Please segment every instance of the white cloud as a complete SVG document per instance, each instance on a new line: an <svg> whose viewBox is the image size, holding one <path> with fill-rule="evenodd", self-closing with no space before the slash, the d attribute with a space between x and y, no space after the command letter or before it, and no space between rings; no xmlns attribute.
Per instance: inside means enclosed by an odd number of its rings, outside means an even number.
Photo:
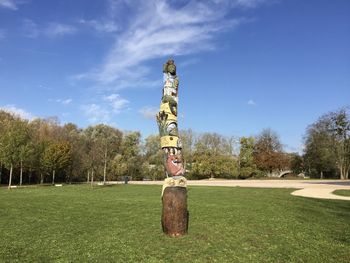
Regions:
<svg viewBox="0 0 350 263"><path fill-rule="evenodd" d="M90 104L88 105L84 105L81 107L85 115L90 123L107 123L110 119L110 115L109 111L99 105L95 104Z"/></svg>
<svg viewBox="0 0 350 263"><path fill-rule="evenodd" d="M142 108L138 111L144 118L149 119L155 119L155 117L159 110L158 108L147 106L146 106Z"/></svg>
<svg viewBox="0 0 350 263"><path fill-rule="evenodd" d="M118 25L118 24L111 20L100 21L96 20L88 20L82 19L78 21L80 22L78 23L91 27L100 32L103 32L110 33L118 31L120 28Z"/></svg>
<svg viewBox="0 0 350 263"><path fill-rule="evenodd" d="M118 94L110 94L112 95L105 96L102 98L102 102L98 104L95 103L87 105L83 105L81 108L84 114L88 119L89 123L109 123L113 116L113 115L118 114L123 111L130 102L127 100L123 98Z"/></svg>
<svg viewBox="0 0 350 263"><path fill-rule="evenodd" d="M57 99L56 102L61 103L64 105L68 105L72 103L73 100L70 98L66 99Z"/></svg>
<svg viewBox="0 0 350 263"><path fill-rule="evenodd" d="M65 100L64 101L63 99L62 104L66 105L71 104L72 100L73 99L67 99Z"/></svg>
<svg viewBox="0 0 350 263"><path fill-rule="evenodd" d="M106 96L105 95L104 100L109 102L114 112L115 113L119 113L128 103L129 105L129 101L123 98L118 94L110 94L112 95Z"/></svg>
<svg viewBox="0 0 350 263"><path fill-rule="evenodd" d="M100 66L86 73L77 75L76 79L88 78L97 81L99 85L118 88L136 86L140 86L144 87L155 82L146 78L150 70L144 63L152 59L159 58L167 58L170 56L177 56L196 53L206 50L212 50L216 48L215 37L218 33L234 28L242 23L246 22L246 19L239 18L235 19L228 19L227 14L234 8L242 7L249 8L256 7L262 0L235 0L189 1L180 7L171 4L171 1L159 0L150 0L146 1L140 0L131 1L123 0L118 1L110 1L110 6L115 8L115 17L119 16L117 12L123 12L123 6L133 11L129 13L129 21L123 25L123 30L119 33L113 46L104 59Z"/></svg>
<svg viewBox="0 0 350 263"><path fill-rule="evenodd" d="M279 0L212 0L217 4L224 4L229 5L232 7L236 7L251 8L255 8L261 4L271 2L275 2Z"/></svg>
<svg viewBox="0 0 350 263"><path fill-rule="evenodd" d="M16 2L13 0L0 0L0 7L6 8L12 10L17 10L18 8Z"/></svg>
<svg viewBox="0 0 350 263"><path fill-rule="evenodd" d="M72 35L76 33L77 29L73 26L65 24L57 23L49 23L49 24L39 28L39 26L32 20L28 19L24 19L23 22L23 27L24 35L27 37L32 38L36 38L40 36L45 36L50 38L61 37L67 35Z"/></svg>
<svg viewBox="0 0 350 263"><path fill-rule="evenodd" d="M249 100L248 100L247 104L251 106L256 106L257 105L255 101L251 99Z"/></svg>
<svg viewBox="0 0 350 263"><path fill-rule="evenodd" d="M70 25L58 23L50 23L44 31L44 34L49 37L58 37L66 35L71 35L77 32L77 29L74 27Z"/></svg>
<svg viewBox="0 0 350 263"><path fill-rule="evenodd" d="M35 116L23 109L19 108L14 105L10 104L11 105L0 106L0 110L2 110L20 117L24 119L31 120L35 118Z"/></svg>

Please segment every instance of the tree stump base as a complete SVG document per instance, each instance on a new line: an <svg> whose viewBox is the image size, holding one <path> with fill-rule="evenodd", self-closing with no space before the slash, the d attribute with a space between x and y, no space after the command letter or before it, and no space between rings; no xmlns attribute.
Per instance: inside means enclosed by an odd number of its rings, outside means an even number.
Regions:
<svg viewBox="0 0 350 263"><path fill-rule="evenodd" d="M187 209L187 188L182 186L168 186L163 190L162 201L163 207L162 212L162 216L161 220L163 232L167 235L174 237L182 236L188 233L188 229L189 213Z"/></svg>

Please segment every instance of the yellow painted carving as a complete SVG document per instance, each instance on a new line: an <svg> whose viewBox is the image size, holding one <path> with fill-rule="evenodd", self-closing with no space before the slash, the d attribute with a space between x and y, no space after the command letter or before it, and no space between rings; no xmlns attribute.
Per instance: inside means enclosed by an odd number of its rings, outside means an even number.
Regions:
<svg viewBox="0 0 350 263"><path fill-rule="evenodd" d="M178 147L178 137L174 136L165 136L161 137L161 148L169 147L176 148Z"/></svg>
<svg viewBox="0 0 350 263"><path fill-rule="evenodd" d="M160 112L164 112L163 111L168 115L168 119L167 117L168 120L177 121L177 116L173 115L170 109L169 103L168 102L166 103L161 103L160 108Z"/></svg>
<svg viewBox="0 0 350 263"><path fill-rule="evenodd" d="M169 107L169 102L165 102L167 103L161 103L160 107L160 111L163 111L167 113L171 113L170 106Z"/></svg>

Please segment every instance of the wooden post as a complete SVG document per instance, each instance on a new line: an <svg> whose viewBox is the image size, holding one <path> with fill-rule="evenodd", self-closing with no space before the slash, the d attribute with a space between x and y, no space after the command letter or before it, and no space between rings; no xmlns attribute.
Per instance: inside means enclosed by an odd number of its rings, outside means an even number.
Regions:
<svg viewBox="0 0 350 263"><path fill-rule="evenodd" d="M162 219L161 219L163 231L166 234L173 237L181 236L187 234L188 230L189 213L187 209L187 187L171 186L173 187L166 187L163 194L162 199L163 208L162 211Z"/></svg>

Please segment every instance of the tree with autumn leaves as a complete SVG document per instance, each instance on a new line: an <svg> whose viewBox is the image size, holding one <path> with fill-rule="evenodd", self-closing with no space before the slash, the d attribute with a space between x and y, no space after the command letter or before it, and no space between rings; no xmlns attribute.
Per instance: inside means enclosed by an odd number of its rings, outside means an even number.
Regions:
<svg viewBox="0 0 350 263"><path fill-rule="evenodd" d="M270 129L265 129L257 136L256 141L254 147L253 158L254 156L254 162L259 170L266 172L269 175L276 171L280 171L285 170L290 168L290 155L284 152L282 145L278 136L275 132Z"/></svg>
<svg viewBox="0 0 350 263"><path fill-rule="evenodd" d="M164 178L164 170L162 164L163 155L159 145L159 139L157 135L150 135L143 139L140 132L123 132L116 128L103 124L91 126L82 129L71 123L60 125L57 118L36 119L29 121L9 113L0 110L0 183L7 184L10 189L12 184L18 184L68 182L88 182L92 184L97 181L105 182L127 176L137 180L145 179L160 180ZM350 163L350 132L349 109L344 108L334 112L330 112L322 116L307 128L304 140L304 153L286 153L278 136L273 130L269 129L264 130L256 136L244 137L224 136L217 133L197 133L189 129L180 131L180 136L183 142L183 152L186 170L186 176L190 179L219 178L240 179L252 177L275 176L282 170L292 170L294 174L304 173L308 176L316 178L338 178L347 179L349 175Z"/></svg>
<svg viewBox="0 0 350 263"><path fill-rule="evenodd" d="M48 172L51 171L52 173L52 184L55 184L55 178L56 172L57 172L66 168L71 164L72 158L72 146L69 142L65 141L60 142L50 143L48 147L45 150L42 157L42 162L44 166Z"/></svg>

